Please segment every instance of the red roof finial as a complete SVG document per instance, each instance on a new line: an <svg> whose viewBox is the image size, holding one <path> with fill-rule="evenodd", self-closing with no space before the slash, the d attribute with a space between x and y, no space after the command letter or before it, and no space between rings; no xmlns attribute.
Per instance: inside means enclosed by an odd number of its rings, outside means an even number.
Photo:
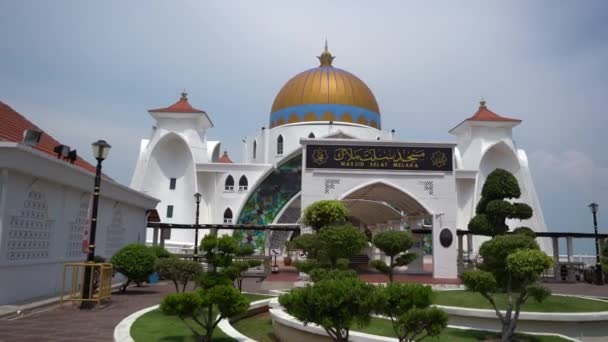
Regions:
<svg viewBox="0 0 608 342"><path fill-rule="evenodd" d="M189 104L187 96L188 94L185 89L181 93L181 97L177 102L170 106L165 108L161 108L149 110L149 112L158 113L166 112L171 113L205 113L203 110L197 109L193 107Z"/></svg>
<svg viewBox="0 0 608 342"><path fill-rule="evenodd" d="M482 97L479 103L479 108L477 112L466 120L477 121L493 121L514 122L520 122L521 120L505 117L499 115L493 112L487 108L485 99Z"/></svg>
<svg viewBox="0 0 608 342"><path fill-rule="evenodd" d="M227 150L225 150L223 154L218 160L219 163L233 163L233 161L229 158Z"/></svg>

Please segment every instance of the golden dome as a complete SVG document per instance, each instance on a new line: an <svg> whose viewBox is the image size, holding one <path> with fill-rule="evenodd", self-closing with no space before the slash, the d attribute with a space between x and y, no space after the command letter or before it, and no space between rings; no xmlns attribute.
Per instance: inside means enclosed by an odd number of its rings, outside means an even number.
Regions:
<svg viewBox="0 0 608 342"><path fill-rule="evenodd" d="M319 67L308 70L298 74L289 80L281 89L275 99L271 111L271 127L278 126L278 119L284 117L284 123L294 122L294 115L298 117L298 122L305 121L323 121L327 118L334 117L334 121L361 122L365 121L369 124L372 120L378 126L380 111L374 95L367 85L355 75L344 70L331 66L334 58L328 50L326 45L323 53L318 57L320 61ZM311 119L311 115L316 113L317 120ZM315 105L329 105L322 109ZM306 112L299 113L302 109Z"/></svg>

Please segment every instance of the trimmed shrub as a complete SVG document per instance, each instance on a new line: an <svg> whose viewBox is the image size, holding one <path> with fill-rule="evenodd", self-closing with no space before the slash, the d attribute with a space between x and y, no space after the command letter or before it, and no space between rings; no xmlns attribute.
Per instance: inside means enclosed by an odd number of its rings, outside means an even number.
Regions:
<svg viewBox="0 0 608 342"><path fill-rule="evenodd" d="M202 271L202 265L196 261L183 260L173 257L171 258L162 258L157 260L154 267L156 272L165 279L171 280L174 284L176 292L180 292L180 283L181 285L181 292L184 292L188 282L195 280Z"/></svg>
<svg viewBox="0 0 608 342"><path fill-rule="evenodd" d="M286 308L287 312L305 324L313 323L322 326L330 337L335 341L348 341L350 328L356 324L360 326L365 326L369 324L375 305L374 286L366 283L356 278L344 277L335 279L326 279L304 288L298 288L279 297L279 303Z"/></svg>
<svg viewBox="0 0 608 342"><path fill-rule="evenodd" d="M171 294L164 298L160 305L160 309L164 314L178 316L184 323L197 337L201 341L208 342L212 341L213 332L217 325L222 319L231 317L246 312L249 305L247 299L237 290L230 286L217 286L207 290L200 289L195 292L175 294ZM192 324L196 325L200 329L194 329ZM201 328L203 333L198 332Z"/></svg>
<svg viewBox="0 0 608 342"><path fill-rule="evenodd" d="M121 286L120 291L125 292L127 287L131 282L135 282L138 286L147 280L148 276L154 272L154 265L157 258L153 251L144 245L140 244L129 244L124 247L113 256L110 261L116 270L128 278L126 282Z"/></svg>
<svg viewBox="0 0 608 342"><path fill-rule="evenodd" d="M392 323L393 328L398 337L399 341L419 341L429 337L438 336L447 325L448 318L446 313L441 310L431 306L433 298L433 292L430 287L419 284L408 283L406 284L392 283L384 287L379 287L376 291L377 301L377 313L389 317Z"/></svg>
<svg viewBox="0 0 608 342"><path fill-rule="evenodd" d="M405 266L412 262L416 257L416 253L406 253L413 245L413 239L410 233L403 231L385 231L377 234L373 239L373 244L383 252L390 259L388 264L381 260L373 260L369 262L370 266L389 276L389 281L393 282L393 271L395 267L401 266Z"/></svg>
<svg viewBox="0 0 608 342"><path fill-rule="evenodd" d="M149 248L153 251L157 258L161 259L164 258L170 258L174 256L164 248L160 246L150 246Z"/></svg>
<svg viewBox="0 0 608 342"><path fill-rule="evenodd" d="M323 228L332 225L338 225L346 222L347 210L343 203L338 200L321 200L323 201L318 201L312 204L305 209L302 218L302 223L307 226L310 226L313 230L318 231Z"/></svg>

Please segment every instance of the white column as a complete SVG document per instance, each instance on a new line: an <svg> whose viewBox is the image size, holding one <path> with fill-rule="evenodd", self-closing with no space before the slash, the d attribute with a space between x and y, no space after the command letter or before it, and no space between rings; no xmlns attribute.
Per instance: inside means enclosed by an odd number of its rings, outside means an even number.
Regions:
<svg viewBox="0 0 608 342"><path fill-rule="evenodd" d="M552 239L553 254L554 262L554 277L556 281L561 281L561 278L559 264L559 243L558 238L554 237Z"/></svg>
<svg viewBox="0 0 608 342"><path fill-rule="evenodd" d="M571 237L567 237L567 260L568 262L572 262L573 254L573 237L569 236Z"/></svg>

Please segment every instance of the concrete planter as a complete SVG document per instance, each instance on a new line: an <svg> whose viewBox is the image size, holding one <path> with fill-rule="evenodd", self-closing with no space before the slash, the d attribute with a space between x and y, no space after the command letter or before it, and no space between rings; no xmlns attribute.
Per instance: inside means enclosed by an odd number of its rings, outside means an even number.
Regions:
<svg viewBox="0 0 608 342"><path fill-rule="evenodd" d="M518 332L547 334L558 334L571 339L589 342L608 341L608 312L566 313L521 312L518 320L517 329ZM501 330L501 326L496 314L493 310L474 309L458 307L444 306L437 306L448 314L450 325L471 327L473 329L495 331Z"/></svg>

